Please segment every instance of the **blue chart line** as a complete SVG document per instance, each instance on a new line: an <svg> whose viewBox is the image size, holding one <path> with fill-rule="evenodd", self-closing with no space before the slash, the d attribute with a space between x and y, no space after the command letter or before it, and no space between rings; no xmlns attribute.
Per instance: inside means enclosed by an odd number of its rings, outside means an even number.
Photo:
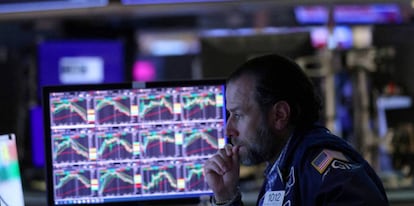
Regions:
<svg viewBox="0 0 414 206"><path fill-rule="evenodd" d="M55 180L56 184L54 188L55 188L56 196L57 197L62 199L70 197L83 197L92 195L91 184L91 172L87 170L74 170L70 171L59 171L55 173Z"/></svg>
<svg viewBox="0 0 414 206"><path fill-rule="evenodd" d="M174 130L153 130L151 131L141 131L140 136L142 144L142 155L145 157L172 157L180 155L178 145L177 147L175 143Z"/></svg>
<svg viewBox="0 0 414 206"><path fill-rule="evenodd" d="M183 131L184 139L184 145L185 155L188 156L201 156L210 155L216 153L218 149L218 139L221 135L218 131L217 129L211 128L195 128L191 129L188 129Z"/></svg>
<svg viewBox="0 0 414 206"><path fill-rule="evenodd" d="M129 194L133 194L135 193L134 186L134 172L132 168L115 168L111 169L103 169L99 171L99 194L105 196L124 195Z"/></svg>
<svg viewBox="0 0 414 206"><path fill-rule="evenodd" d="M149 95L147 96L140 96L139 99L139 117L144 121L161 121L172 120L174 119L173 100L173 96L169 95Z"/></svg>
<svg viewBox="0 0 414 206"><path fill-rule="evenodd" d="M129 97L127 96L118 96L114 97L108 96L109 97L101 98L97 98L95 99L96 103L95 110L96 108L97 116L97 121L99 124L103 124L108 123L112 124L127 123L132 121L131 118L131 101Z"/></svg>
<svg viewBox="0 0 414 206"><path fill-rule="evenodd" d="M177 174L177 170L175 166L171 165L169 166L154 166L146 168L143 168L143 183L142 187L143 193L167 193L171 192L178 191L177 178L176 180Z"/></svg>
<svg viewBox="0 0 414 206"><path fill-rule="evenodd" d="M218 98L215 93L211 92L202 92L204 93L182 94L183 108L183 118L187 120L214 119L222 118L222 114L223 106L222 98Z"/></svg>
<svg viewBox="0 0 414 206"><path fill-rule="evenodd" d="M99 148L98 149L98 157L103 160L115 160L130 159L134 158L133 153L133 137L131 133L123 132L108 132L106 133L96 134Z"/></svg>
<svg viewBox="0 0 414 206"><path fill-rule="evenodd" d="M186 185L186 190L189 191L204 191L209 189L209 188L207 184L204 180L203 168L203 164L199 163L201 164L189 164L184 166L185 181Z"/></svg>
<svg viewBox="0 0 414 206"><path fill-rule="evenodd" d="M51 101L52 106L51 111L52 115L51 120L52 124L57 126L62 125L66 125L87 124L87 105L86 99L82 98L58 98Z"/></svg>
<svg viewBox="0 0 414 206"><path fill-rule="evenodd" d="M53 146L53 157L56 162L60 163L67 162L65 163L72 162L78 162L85 161L89 160L89 146L88 137L83 134L78 134L74 133L62 134L53 134L52 137L54 145Z"/></svg>

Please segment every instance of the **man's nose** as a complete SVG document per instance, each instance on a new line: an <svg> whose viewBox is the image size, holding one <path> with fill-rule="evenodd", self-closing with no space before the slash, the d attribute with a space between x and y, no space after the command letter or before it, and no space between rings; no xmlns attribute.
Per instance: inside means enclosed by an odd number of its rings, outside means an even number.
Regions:
<svg viewBox="0 0 414 206"><path fill-rule="evenodd" d="M239 133L237 129L235 128L233 123L232 123L231 119L228 119L226 127L226 135L229 139L230 138L238 137Z"/></svg>

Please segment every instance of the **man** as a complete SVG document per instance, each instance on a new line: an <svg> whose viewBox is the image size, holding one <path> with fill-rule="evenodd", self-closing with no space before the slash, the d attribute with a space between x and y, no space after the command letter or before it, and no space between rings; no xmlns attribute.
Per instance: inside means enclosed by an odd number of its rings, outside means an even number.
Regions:
<svg viewBox="0 0 414 206"><path fill-rule="evenodd" d="M272 54L258 57L250 60L240 66L228 79L226 93L226 103L229 114L226 128L226 132L232 143L227 145L205 162L204 169L207 181L214 194L212 205L243 205L240 192L238 188L240 163L246 165L252 165L267 162L268 166L265 172L265 181L258 197L257 205L377 205L388 205L388 200L381 182L375 172L363 158L347 143L342 139L333 135L325 128L316 124L319 118L320 101L310 80L296 63L279 55Z"/></svg>

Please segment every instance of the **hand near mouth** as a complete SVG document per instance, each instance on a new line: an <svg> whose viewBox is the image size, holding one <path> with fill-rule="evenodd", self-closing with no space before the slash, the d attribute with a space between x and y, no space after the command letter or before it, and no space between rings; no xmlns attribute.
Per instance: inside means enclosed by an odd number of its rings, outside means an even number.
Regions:
<svg viewBox="0 0 414 206"><path fill-rule="evenodd" d="M237 194L240 174L240 168L238 151L240 146L234 146L227 144L209 159L205 162L204 167L204 171L207 182L209 186L213 191L215 195L215 200L220 201L229 200Z"/></svg>

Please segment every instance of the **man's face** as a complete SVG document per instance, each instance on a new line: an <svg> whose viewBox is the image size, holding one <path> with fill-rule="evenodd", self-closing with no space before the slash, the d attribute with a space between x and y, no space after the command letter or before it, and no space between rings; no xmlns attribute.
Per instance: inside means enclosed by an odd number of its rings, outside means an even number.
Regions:
<svg viewBox="0 0 414 206"><path fill-rule="evenodd" d="M245 165L253 165L268 161L273 158L278 154L278 149L277 144L278 139L274 133L268 121L268 114L263 115L254 97L255 87L255 83L252 77L245 75L228 83L226 91L226 107L230 114L227 122L226 133L231 139L234 146L240 146L239 152L241 163Z"/></svg>

